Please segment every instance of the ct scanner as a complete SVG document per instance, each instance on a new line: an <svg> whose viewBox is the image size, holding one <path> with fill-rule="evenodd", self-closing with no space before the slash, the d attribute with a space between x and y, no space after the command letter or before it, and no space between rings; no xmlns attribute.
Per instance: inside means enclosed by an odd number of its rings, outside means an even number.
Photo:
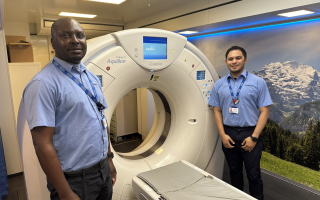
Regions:
<svg viewBox="0 0 320 200"><path fill-rule="evenodd" d="M217 177L222 178L224 158L221 148L218 131L215 125L213 111L208 105L211 90L218 76L212 65L202 53L184 37L172 32L154 29L142 28L122 31L100 37L89 42L87 53L83 61L87 68L99 77L108 107L104 112L109 123L114 109L121 98L130 91L136 88L148 88L153 94L158 112L158 121L144 142L136 149L129 153L115 154L113 161L117 169L117 180L113 190L113 200L122 200L137 199L132 188L132 178L140 173L161 167L177 161L184 160ZM44 200L49 199L46 183L46 178L36 157L28 125L25 118L25 111L23 101L20 105L18 120L18 136L23 165L28 200ZM164 136L163 132L166 122L171 116L171 125L169 133ZM168 106L170 110L170 116L168 116Z"/></svg>

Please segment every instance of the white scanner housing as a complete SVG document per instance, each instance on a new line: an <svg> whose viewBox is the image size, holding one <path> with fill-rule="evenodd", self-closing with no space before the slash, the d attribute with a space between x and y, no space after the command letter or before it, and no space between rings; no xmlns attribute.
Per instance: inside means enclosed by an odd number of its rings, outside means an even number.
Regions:
<svg viewBox="0 0 320 200"><path fill-rule="evenodd" d="M141 145L130 153L116 153L113 162L117 169L117 180L113 190L113 200L122 200L137 199L132 188L132 178L139 173L153 169L181 160L185 160L199 168L204 170L218 178L222 178L224 158L217 128L215 124L213 110L208 104L212 88L218 76L214 68L205 56L183 36L164 30L142 28L122 31L96 38L88 43L88 50L83 62L89 70L101 78L103 92L109 108L105 110L106 121L111 122L112 114L121 98L130 91L136 88L147 88L152 92L158 112L158 120L157 125ZM33 200L44 200L49 199L49 194L46 188L46 180L35 154L30 131L26 121L24 106L21 102L18 119L18 132L28 199ZM169 133L163 137L163 131L168 120L172 120ZM158 37L161 51L157 54L148 53L146 48L152 49L158 47ZM165 103L170 106L170 116L168 116ZM165 140L158 144L165 136Z"/></svg>

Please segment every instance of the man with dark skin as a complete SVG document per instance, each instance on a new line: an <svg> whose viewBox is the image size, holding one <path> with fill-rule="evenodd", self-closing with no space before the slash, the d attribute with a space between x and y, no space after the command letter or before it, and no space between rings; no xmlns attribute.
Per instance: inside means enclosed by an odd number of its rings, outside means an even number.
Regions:
<svg viewBox="0 0 320 200"><path fill-rule="evenodd" d="M79 89L77 85L51 63L49 63L42 71L34 77L27 86L24 93L24 101L26 105L27 120L30 127L35 150L41 166L48 179L48 188L51 193L51 199L71 200L88 199L111 199L112 195L112 187L115 183L117 173L112 161L113 155L109 144L109 129L100 125L104 115L103 111L97 109L91 99L81 90L71 95L72 101L71 108L63 105L70 102L68 94L63 93L68 84L75 88L68 88L72 91ZM91 89L89 82L85 77L91 78L97 92L100 100L106 106L102 91L98 89L99 85L98 78L86 69L81 62L86 53L87 48L86 37L83 29L76 20L69 18L59 18L52 26L51 32L52 36L51 42L52 46L55 50L55 59L64 66L69 66L71 74L79 75L81 82L88 82L86 86ZM99 174L94 179L101 179L101 185L95 185L98 181L85 186L81 183L87 181L84 177L85 173L88 168L91 174L86 173L92 177L94 173ZM74 174L83 172L83 176L73 178L66 178L70 172ZM50 116L51 113L52 117L47 119L39 119L35 122L33 118ZM71 186L70 180L76 182L83 181ZM63 114L59 115L59 108L62 107ZM102 167L96 170L92 168L100 165ZM86 117L86 109L90 113ZM74 133L69 130L73 126ZM103 135L104 141L101 141L101 134ZM85 106L83 109L78 105ZM110 185L107 185L108 180L110 181ZM87 124L82 128L82 124ZM55 88L54 89L54 85L59 85ZM77 104L78 101L83 104ZM53 75L49 77L52 72Z"/></svg>

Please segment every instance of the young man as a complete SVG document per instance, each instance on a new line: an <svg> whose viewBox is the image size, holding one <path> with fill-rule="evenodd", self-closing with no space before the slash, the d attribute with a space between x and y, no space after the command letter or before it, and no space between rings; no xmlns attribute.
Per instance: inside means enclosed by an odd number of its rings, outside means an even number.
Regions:
<svg viewBox="0 0 320 200"><path fill-rule="evenodd" d="M86 69L86 67L80 62L86 53L87 48L86 39L83 29L76 20L69 18L61 18L54 22L51 29L52 37L51 41L52 45L55 50L55 56L53 60L29 82L25 89L23 96L23 100L25 104L27 120L30 128L36 153L43 170L47 176L51 200L85 200L89 199L106 200L111 200L112 196L112 187L116 180L116 170L112 162L113 154L110 149L108 138L109 134L103 111L107 107L98 78Z"/></svg>
<svg viewBox="0 0 320 200"><path fill-rule="evenodd" d="M270 105L272 104L271 98L265 80L246 71L245 66L247 59L246 51L242 48L237 46L233 46L226 51L226 64L231 73L217 81L214 85L209 104L214 107L215 121L221 137L223 145L223 151L230 169L231 184L242 191L244 186L243 179L242 167L244 163L249 183L250 194L254 197L260 200L264 200L263 191L263 185L261 177L260 162L262 151L261 133L266 123L269 116Z"/></svg>

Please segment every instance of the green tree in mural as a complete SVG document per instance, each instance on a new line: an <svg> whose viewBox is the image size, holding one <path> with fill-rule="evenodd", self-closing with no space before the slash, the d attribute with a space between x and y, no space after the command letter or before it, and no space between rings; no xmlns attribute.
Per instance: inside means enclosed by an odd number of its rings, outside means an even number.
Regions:
<svg viewBox="0 0 320 200"><path fill-rule="evenodd" d="M304 163L304 150L302 146L298 144L294 143L288 147L286 151L285 160L301 165L305 164Z"/></svg>
<svg viewBox="0 0 320 200"><path fill-rule="evenodd" d="M263 141L262 139L263 143L263 151L270 153L270 142L271 144L270 139L271 141L270 130L271 128L269 124L270 123L267 123L263 130L261 136L262 134ZM269 120L267 121L269 122Z"/></svg>
<svg viewBox="0 0 320 200"><path fill-rule="evenodd" d="M285 136L281 134L279 134L278 137L277 143L276 156L282 159L286 158L285 157Z"/></svg>
<svg viewBox="0 0 320 200"><path fill-rule="evenodd" d="M262 132L263 138L263 150L267 152L280 157L280 154L283 159L284 155L284 146L283 139L281 136L281 130L278 124L273 121L269 119L265 127Z"/></svg>
<svg viewBox="0 0 320 200"><path fill-rule="evenodd" d="M320 121L318 121L314 124L313 125L313 121L310 121L305 137L304 143L305 153L304 158L305 166L315 170L319 170L320 152L319 153L320 147L320 143L319 145L320 139L319 141L320 127Z"/></svg>
<svg viewBox="0 0 320 200"><path fill-rule="evenodd" d="M276 156L280 158L291 162L308 167L315 170L319 170L320 160L320 121L315 122L311 121L310 122L305 135L301 136L291 133L290 130L284 129L275 122L269 119L265 127L262 132L263 140L263 150Z"/></svg>

